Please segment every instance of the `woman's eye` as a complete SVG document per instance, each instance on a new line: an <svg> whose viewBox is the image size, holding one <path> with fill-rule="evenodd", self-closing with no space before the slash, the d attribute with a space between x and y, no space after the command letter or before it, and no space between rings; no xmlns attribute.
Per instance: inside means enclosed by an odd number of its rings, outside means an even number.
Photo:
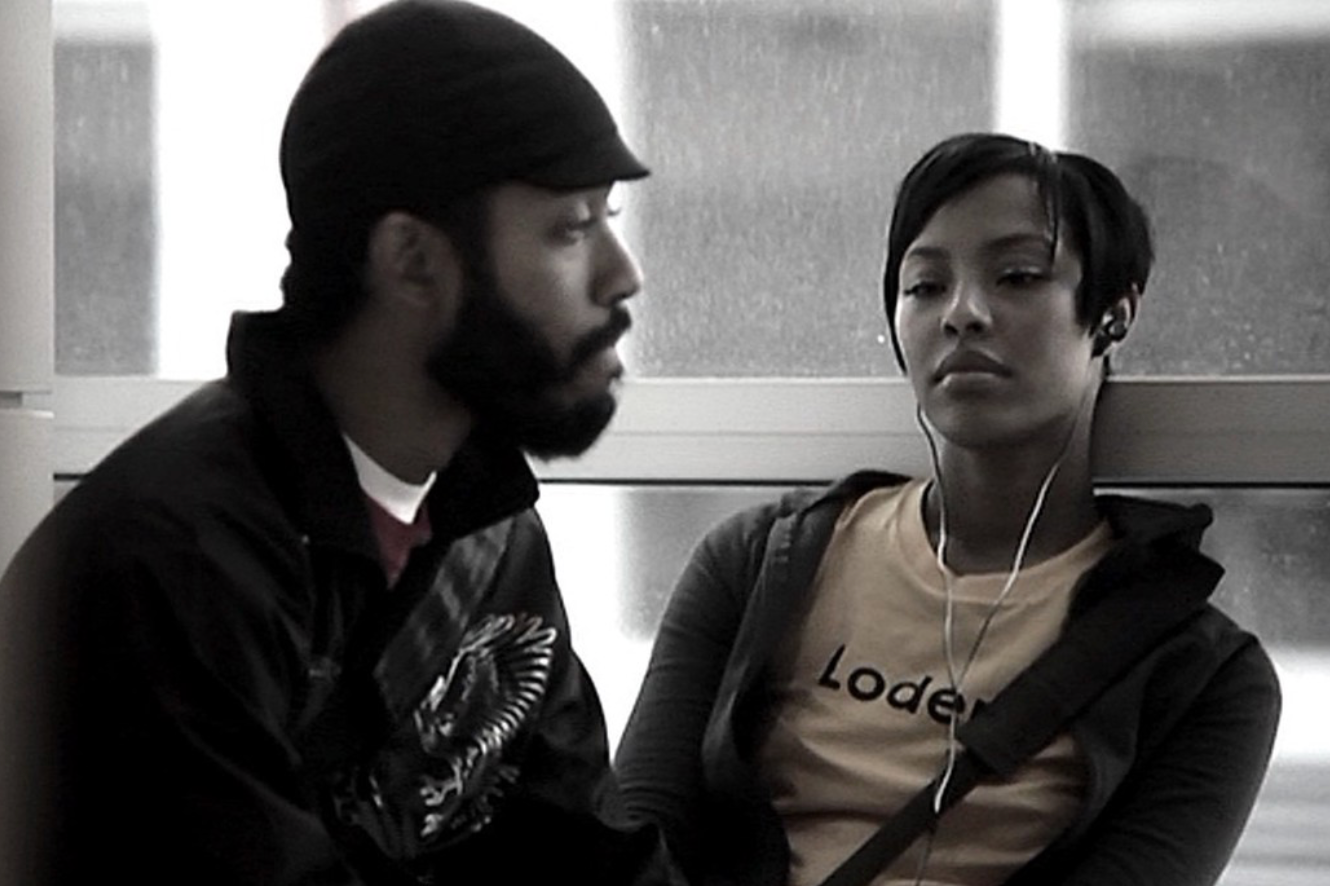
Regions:
<svg viewBox="0 0 1330 886"><path fill-rule="evenodd" d="M1006 285L1021 287L1035 284L1046 279L1048 275L1040 269L1014 269L1002 272L999 276L999 282Z"/></svg>
<svg viewBox="0 0 1330 886"><path fill-rule="evenodd" d="M908 297L917 298L921 298L926 297L940 293L943 289L942 284L934 281L918 281L907 286L902 289L902 293Z"/></svg>

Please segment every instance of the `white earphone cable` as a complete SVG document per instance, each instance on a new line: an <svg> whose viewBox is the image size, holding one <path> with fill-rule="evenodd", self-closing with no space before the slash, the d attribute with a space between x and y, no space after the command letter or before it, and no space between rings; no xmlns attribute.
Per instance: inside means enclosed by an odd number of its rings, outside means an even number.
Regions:
<svg viewBox="0 0 1330 886"><path fill-rule="evenodd" d="M1050 469L1044 476L1025 522L1013 558L1013 562L1002 589L989 608L963 665L958 672L955 661L954 638L954 592L952 578L945 559L948 540L947 525L947 498L937 444L920 404L916 404L916 420L926 439L938 493L939 525L936 562L943 581L945 594L943 629L943 643L949 687L959 700L961 686L999 609L1014 587L1052 484L1066 456L1084 410L1087 393ZM957 763L959 741L957 737L959 710L953 705L948 718L945 762L933 798L934 815L939 815ZM933 845L934 830L930 829L918 864L915 883L920 885Z"/></svg>

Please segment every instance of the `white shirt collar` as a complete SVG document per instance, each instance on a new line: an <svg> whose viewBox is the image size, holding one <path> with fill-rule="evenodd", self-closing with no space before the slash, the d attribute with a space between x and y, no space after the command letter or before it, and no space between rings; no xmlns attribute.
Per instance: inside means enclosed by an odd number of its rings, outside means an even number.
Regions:
<svg viewBox="0 0 1330 886"><path fill-rule="evenodd" d="M436 474L432 472L422 484L414 484L404 481L392 474L377 463L344 433L343 438L348 446L361 488L373 500L400 522L410 524L414 522L420 507L436 479Z"/></svg>

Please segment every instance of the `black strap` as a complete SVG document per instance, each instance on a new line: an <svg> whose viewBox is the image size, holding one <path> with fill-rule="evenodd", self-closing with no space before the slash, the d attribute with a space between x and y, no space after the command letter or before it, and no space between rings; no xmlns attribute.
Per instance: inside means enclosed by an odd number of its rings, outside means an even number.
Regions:
<svg viewBox="0 0 1330 886"><path fill-rule="evenodd" d="M1084 613L1071 620L1059 640L1009 684L998 696L958 730L958 738L967 749L958 756L938 812L933 809L940 779L935 779L892 816L828 877L821 886L863 886L888 865L985 776L1010 776L1017 767L1049 743L1067 724L1169 634L1200 611L1223 570L1211 561L1182 552L1182 556L1167 566L1167 572L1114 587Z"/></svg>
<svg viewBox="0 0 1330 886"><path fill-rule="evenodd" d="M922 832L935 822L939 814L934 811L935 796L940 785L940 776L917 793L823 881L822 886L861 886L870 882L872 878L914 842ZM964 753L958 756L942 800L941 811L947 810L979 782L983 770L972 755Z"/></svg>

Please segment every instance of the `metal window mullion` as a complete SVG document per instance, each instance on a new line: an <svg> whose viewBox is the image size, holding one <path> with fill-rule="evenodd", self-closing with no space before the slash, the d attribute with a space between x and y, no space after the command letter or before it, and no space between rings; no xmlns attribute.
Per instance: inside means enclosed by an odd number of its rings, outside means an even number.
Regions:
<svg viewBox="0 0 1330 886"><path fill-rule="evenodd" d="M634 379L624 384L619 412L606 435L583 457L535 464L538 475L549 480L684 482L778 482L823 480L860 467L880 467L910 473L927 471L926 451L915 423L913 396L905 379ZM1330 376L1288 376L1260 378L1136 378L1112 380L1101 404L1095 474L1104 483L1164 485L1330 485ZM57 431L57 470L69 474L81 474L136 428L192 390L197 383L143 379L60 379L52 405L60 418Z"/></svg>
<svg viewBox="0 0 1330 886"><path fill-rule="evenodd" d="M54 172L52 26L50 0L6 0L0 7L0 231L0 403L0 571L5 567L19 544L50 506L53 494L52 415L31 406L31 397L51 389L54 357L53 298L54 258L53 216Z"/></svg>

